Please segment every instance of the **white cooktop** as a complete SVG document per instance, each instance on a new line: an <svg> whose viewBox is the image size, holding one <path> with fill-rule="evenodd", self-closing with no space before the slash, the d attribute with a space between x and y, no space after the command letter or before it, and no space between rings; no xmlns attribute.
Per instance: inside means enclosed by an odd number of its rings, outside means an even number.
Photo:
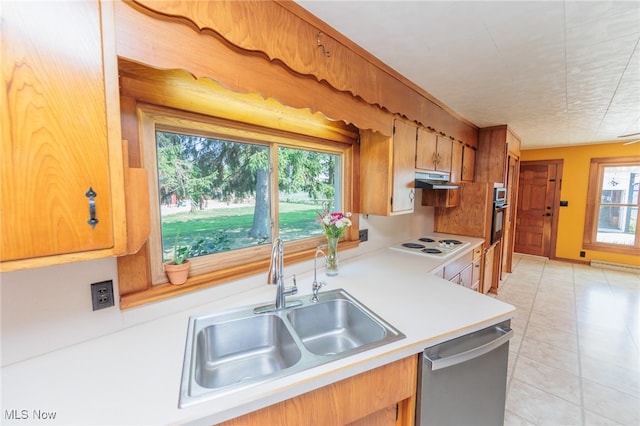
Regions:
<svg viewBox="0 0 640 426"><path fill-rule="evenodd" d="M390 249L427 257L438 258L445 258L457 252L470 244L470 242L459 239L451 239L427 235L425 236L405 241L390 247Z"/></svg>

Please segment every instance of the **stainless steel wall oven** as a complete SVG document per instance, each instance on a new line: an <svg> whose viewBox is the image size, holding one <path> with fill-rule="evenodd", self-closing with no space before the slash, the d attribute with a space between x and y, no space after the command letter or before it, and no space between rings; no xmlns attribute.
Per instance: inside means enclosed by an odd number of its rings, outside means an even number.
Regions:
<svg viewBox="0 0 640 426"><path fill-rule="evenodd" d="M508 206L506 197L507 189L503 187L499 188L494 188L493 210L491 230L491 244L493 244L501 239L503 234L503 227L505 218L506 210Z"/></svg>

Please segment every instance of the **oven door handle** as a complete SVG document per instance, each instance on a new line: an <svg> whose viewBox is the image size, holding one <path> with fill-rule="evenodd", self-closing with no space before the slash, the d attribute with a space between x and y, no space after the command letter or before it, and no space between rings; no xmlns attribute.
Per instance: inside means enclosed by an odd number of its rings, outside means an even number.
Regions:
<svg viewBox="0 0 640 426"><path fill-rule="evenodd" d="M512 329L504 329L500 327L496 327L495 330L499 335L498 337L474 348L458 353L442 358L436 355L435 357L431 357L425 354L425 362L430 368L433 371L457 365L478 357L490 352L507 342L512 338L514 333Z"/></svg>

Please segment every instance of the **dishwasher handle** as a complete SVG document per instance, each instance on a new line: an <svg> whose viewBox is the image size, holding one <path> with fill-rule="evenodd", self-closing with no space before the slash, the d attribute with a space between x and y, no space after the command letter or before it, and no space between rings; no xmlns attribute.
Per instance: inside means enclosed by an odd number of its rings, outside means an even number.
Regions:
<svg viewBox="0 0 640 426"><path fill-rule="evenodd" d="M433 371L457 365L478 357L483 355L497 348L510 340L513 336L514 332L511 328L504 329L500 327L495 328L499 335L498 337L474 348L458 353L442 358L437 355L434 356L424 355L425 362L431 369Z"/></svg>

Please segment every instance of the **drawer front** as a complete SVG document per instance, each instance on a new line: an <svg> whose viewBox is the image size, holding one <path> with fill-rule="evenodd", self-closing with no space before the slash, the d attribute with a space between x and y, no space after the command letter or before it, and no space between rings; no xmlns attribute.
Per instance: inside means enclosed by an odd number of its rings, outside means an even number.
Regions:
<svg viewBox="0 0 640 426"><path fill-rule="evenodd" d="M481 259L483 250L482 244L473 250L473 259L474 261L480 259Z"/></svg>

